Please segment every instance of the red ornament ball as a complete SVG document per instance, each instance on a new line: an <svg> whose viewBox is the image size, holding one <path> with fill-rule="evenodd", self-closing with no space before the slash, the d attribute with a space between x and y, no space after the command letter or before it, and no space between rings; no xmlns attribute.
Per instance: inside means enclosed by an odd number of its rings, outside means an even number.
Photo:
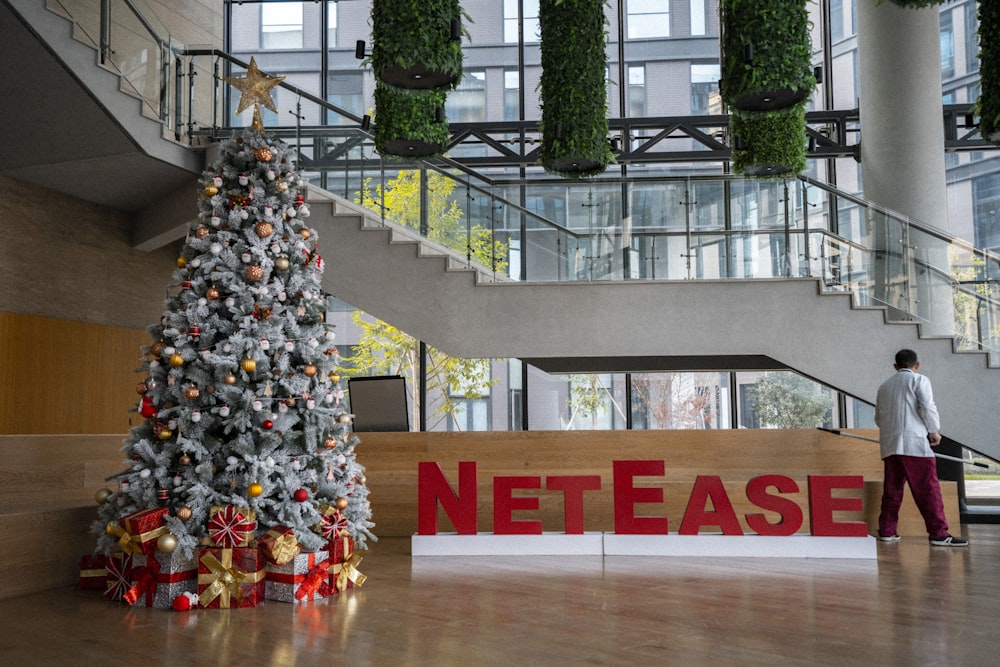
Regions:
<svg viewBox="0 0 1000 667"><path fill-rule="evenodd" d="M273 421L269 419L267 419L262 422L262 425L263 429L267 430L271 430L273 427Z"/></svg>
<svg viewBox="0 0 1000 667"><path fill-rule="evenodd" d="M175 611L189 611L193 605L190 594L182 593L173 599L172 606Z"/></svg>
<svg viewBox="0 0 1000 667"><path fill-rule="evenodd" d="M309 491L303 488L300 488L295 491L293 495L294 500L298 502L304 502L308 500L309 496Z"/></svg>

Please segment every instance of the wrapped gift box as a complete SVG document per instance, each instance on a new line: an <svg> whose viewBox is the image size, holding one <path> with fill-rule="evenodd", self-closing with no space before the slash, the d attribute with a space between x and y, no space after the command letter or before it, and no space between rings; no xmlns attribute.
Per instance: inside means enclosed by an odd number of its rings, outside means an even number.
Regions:
<svg viewBox="0 0 1000 667"><path fill-rule="evenodd" d="M106 565L107 557L100 554L82 555L79 565L79 575L77 586L78 590L95 590L102 591L106 590L107 582L107 569Z"/></svg>
<svg viewBox="0 0 1000 667"><path fill-rule="evenodd" d="M367 577L356 568L362 560L361 556L353 550L353 540L349 535L344 535L339 538L328 543L327 547L331 555L330 582L332 589L331 593L337 593L350 588L363 585Z"/></svg>
<svg viewBox="0 0 1000 667"><path fill-rule="evenodd" d="M329 541L341 536L348 534L347 520L343 513L335 507L326 503L317 503L317 509L321 515L320 522L312 527L313 531L322 536Z"/></svg>
<svg viewBox="0 0 1000 667"><path fill-rule="evenodd" d="M118 553L107 557L105 561L106 569L105 589L104 594L109 600L122 600L125 594L132 587L132 556L124 553Z"/></svg>
<svg viewBox="0 0 1000 667"><path fill-rule="evenodd" d="M300 554L301 548L291 528L278 526L269 530L258 538L258 544L261 549L262 553L269 563L277 565L284 565Z"/></svg>
<svg viewBox="0 0 1000 667"><path fill-rule="evenodd" d="M233 548L211 547L202 547L198 552L198 584L199 608L237 608L253 607L264 600L265 586L265 561L257 547L237 547Z"/></svg>
<svg viewBox="0 0 1000 667"><path fill-rule="evenodd" d="M164 520L170 510L163 508L151 508L128 515L119 519L117 524L111 522L107 527L107 533L119 537L119 544L124 552L129 555L153 554L156 550L157 539L168 531Z"/></svg>
<svg viewBox="0 0 1000 667"><path fill-rule="evenodd" d="M331 565L326 550L300 554L284 565L268 564L266 569L265 588L265 599L294 603L325 598L331 593L329 569Z"/></svg>
<svg viewBox="0 0 1000 667"><path fill-rule="evenodd" d="M245 547L255 535L257 526L255 513L248 508L231 506L213 506L210 511L210 516L208 524L208 534L214 546L226 548Z"/></svg>
<svg viewBox="0 0 1000 667"><path fill-rule="evenodd" d="M152 556L133 556L132 586L122 598L131 605L142 604L149 607L168 609L172 607L174 598L182 593L189 592L194 593L197 588L198 563L194 556L185 558L178 553L157 553Z"/></svg>

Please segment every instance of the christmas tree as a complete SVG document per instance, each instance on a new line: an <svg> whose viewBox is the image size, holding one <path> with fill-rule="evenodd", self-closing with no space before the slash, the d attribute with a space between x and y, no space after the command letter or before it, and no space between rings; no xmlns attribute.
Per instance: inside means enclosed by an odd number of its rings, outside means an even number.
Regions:
<svg viewBox="0 0 1000 667"><path fill-rule="evenodd" d="M269 92L282 78L263 75L252 60L245 78L226 79L243 92L237 114L254 105L254 124L221 144L221 156L202 175L198 217L183 245L160 322L148 328L153 342L144 348L138 412L142 420L130 430L123 447L127 468L114 477L119 488L101 491L99 517L93 527L100 553L114 553L123 532L114 528L126 517L151 508L166 508L157 542L160 551L191 557L202 544L213 543L213 530L227 530L216 514L220 508L236 508L250 541L277 527L291 531L303 552L319 551L340 536L350 536L360 549L374 536L363 468L355 458L358 441L342 401L334 333L326 323L326 300L321 288L323 265L316 232L305 223L309 213L292 150L264 130L258 104L274 109Z"/></svg>

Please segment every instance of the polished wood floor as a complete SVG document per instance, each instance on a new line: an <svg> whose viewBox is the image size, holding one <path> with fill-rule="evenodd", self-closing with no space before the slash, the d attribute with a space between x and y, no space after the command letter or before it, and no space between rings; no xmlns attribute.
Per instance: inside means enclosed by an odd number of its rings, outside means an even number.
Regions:
<svg viewBox="0 0 1000 667"><path fill-rule="evenodd" d="M1000 660L997 620L1000 616L1000 526L972 525L963 531L973 542L968 549L931 548L919 537L879 546L878 562L816 559L719 559L559 557L438 559L409 557L409 539L385 539L373 545L360 568L369 578L364 587L313 605L295 605L271 602L250 610L176 612L109 604L100 594L62 589L0 602L0 664L7 665L324 665L713 665L996 665Z"/></svg>

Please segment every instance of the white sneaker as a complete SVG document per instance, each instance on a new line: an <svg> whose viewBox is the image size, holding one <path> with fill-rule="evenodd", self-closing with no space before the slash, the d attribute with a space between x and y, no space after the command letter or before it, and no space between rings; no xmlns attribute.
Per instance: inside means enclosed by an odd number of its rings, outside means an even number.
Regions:
<svg viewBox="0 0 1000 667"><path fill-rule="evenodd" d="M897 542L901 539L899 535L886 536L878 535L877 539L882 542Z"/></svg>

